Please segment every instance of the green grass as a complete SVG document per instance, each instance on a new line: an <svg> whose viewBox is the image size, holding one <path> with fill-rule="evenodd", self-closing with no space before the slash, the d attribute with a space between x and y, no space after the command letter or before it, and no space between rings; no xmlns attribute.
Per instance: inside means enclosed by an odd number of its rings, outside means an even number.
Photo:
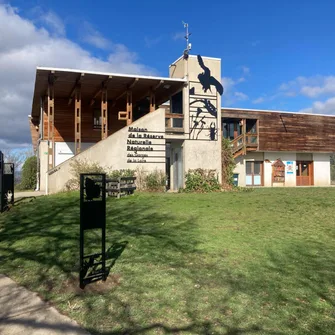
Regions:
<svg viewBox="0 0 335 335"><path fill-rule="evenodd" d="M120 244L127 245L123 251L109 253L108 265L113 264L107 282L88 285L82 293L78 288L79 240L79 202L77 193L64 194L40 198L14 207L11 211L0 216L0 271L39 294L94 334L334 334L335 324L334 306L335 302L335 188L297 188L293 189L258 189L253 192L202 194L140 194L119 200L107 199L107 245L115 251ZM91 243L97 237L91 234Z"/></svg>

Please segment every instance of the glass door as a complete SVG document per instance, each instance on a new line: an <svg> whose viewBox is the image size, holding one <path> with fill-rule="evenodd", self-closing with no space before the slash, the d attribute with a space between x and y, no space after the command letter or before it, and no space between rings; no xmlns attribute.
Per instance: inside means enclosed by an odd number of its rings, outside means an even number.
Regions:
<svg viewBox="0 0 335 335"><path fill-rule="evenodd" d="M263 162L255 161L247 161L246 164L246 186L262 186L262 180L263 166Z"/></svg>
<svg viewBox="0 0 335 335"><path fill-rule="evenodd" d="M305 161L297 161L296 166L296 185L299 186L309 186L313 185L313 162Z"/></svg>

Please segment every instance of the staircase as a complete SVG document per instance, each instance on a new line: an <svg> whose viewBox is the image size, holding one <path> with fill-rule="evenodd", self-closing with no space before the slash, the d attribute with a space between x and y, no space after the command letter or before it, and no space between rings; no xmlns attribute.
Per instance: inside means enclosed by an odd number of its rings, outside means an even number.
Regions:
<svg viewBox="0 0 335 335"><path fill-rule="evenodd" d="M234 159L235 158L239 157L237 156L245 155L249 152L258 150L258 134L244 133L235 138L231 143L232 150Z"/></svg>

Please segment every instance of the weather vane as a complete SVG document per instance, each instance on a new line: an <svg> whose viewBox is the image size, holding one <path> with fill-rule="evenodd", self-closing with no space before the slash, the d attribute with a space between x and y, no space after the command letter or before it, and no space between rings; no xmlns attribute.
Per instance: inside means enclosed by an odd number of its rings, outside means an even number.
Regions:
<svg viewBox="0 0 335 335"><path fill-rule="evenodd" d="M188 27L188 23L185 23L183 20L182 23L183 24L185 29L186 29L186 33L185 37L186 41L186 49L184 51L184 59L188 59L189 55L189 51L191 50L191 43L189 43L189 38L191 34L192 33L189 33Z"/></svg>

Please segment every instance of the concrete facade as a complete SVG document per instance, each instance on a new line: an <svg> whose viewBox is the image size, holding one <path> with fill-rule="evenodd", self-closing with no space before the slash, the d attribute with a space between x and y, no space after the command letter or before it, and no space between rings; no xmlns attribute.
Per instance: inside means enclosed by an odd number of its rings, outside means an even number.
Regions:
<svg viewBox="0 0 335 335"><path fill-rule="evenodd" d="M63 191L66 183L69 179L73 178L71 165L73 159L82 160L90 162L96 162L101 166L115 170L126 169L135 169L140 168L144 171L148 172L156 170L165 171L165 109L159 109L154 112L146 115L130 125L123 128L106 139L99 142L77 155L72 159L67 160L47 172L47 193L54 193Z"/></svg>
<svg viewBox="0 0 335 335"><path fill-rule="evenodd" d="M184 135L182 144L183 158L183 169L184 175L188 170L199 168L215 170L220 181L221 181L221 142L222 138L221 123L221 95L218 90L218 87L214 85L204 88L204 82L200 82L201 76L206 73L206 69L210 69L210 76L220 81L221 75L221 60L208 57L204 57L190 56L188 59L180 58L170 66L170 77L175 78L187 77L188 84L183 90ZM176 140L181 138L176 136L168 137ZM172 182L171 189L178 189ZM171 176L173 173L173 162L171 168Z"/></svg>
<svg viewBox="0 0 335 335"><path fill-rule="evenodd" d="M171 89L164 97L170 100L170 105L149 112L131 124L122 128L105 139L97 143L81 142L82 152L74 156L75 148L74 142L55 142L54 152L55 167L48 171L48 141L40 141L38 149L40 180L39 189L48 193L62 192L67 181L72 178L72 162L77 159L96 163L107 168L115 170L125 169L140 170L147 172L158 170L165 172L169 180L168 187L173 191L185 186L185 174L191 169L201 168L215 171L218 179L221 183L221 166L222 128L221 97L223 90L221 83L221 59L191 55L187 57L181 57L171 64L169 70L170 78L166 78L158 85L164 89ZM292 187L297 186L297 169L300 162L312 162L313 176L312 186L330 186L330 154L326 153L283 151L276 152L265 149L259 150L259 146L245 155L241 155L236 158L236 167L234 172L239 175L238 186L250 186L250 174L246 174L246 166L254 166L261 163L261 177L257 174L257 185L269 187ZM274 182L273 175L273 165L278 159L285 168L285 182ZM168 83L172 79L177 79L179 89L172 89ZM235 119L234 111L229 111L229 117ZM253 174L252 179L254 184L255 178ZM248 114L242 118L248 119ZM180 98L174 100L178 94Z"/></svg>
<svg viewBox="0 0 335 335"><path fill-rule="evenodd" d="M306 153L284 152L253 152L243 156L236 157L236 165L234 173L238 175L238 185L243 187L248 186L246 182L246 163L254 161L261 162L263 165L263 172L262 177L263 181L262 186L269 187L293 187L297 186L297 161L309 161L313 162L313 186L330 186L331 182L330 167L330 153ZM285 183L274 183L272 180L272 164L279 159L285 164ZM291 164L292 169L287 168Z"/></svg>

